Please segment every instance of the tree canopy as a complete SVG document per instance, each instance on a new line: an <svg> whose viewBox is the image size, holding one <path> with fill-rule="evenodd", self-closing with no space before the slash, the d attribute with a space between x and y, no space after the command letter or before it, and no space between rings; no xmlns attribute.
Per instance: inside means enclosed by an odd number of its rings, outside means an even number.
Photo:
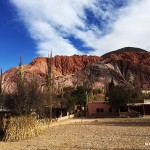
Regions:
<svg viewBox="0 0 150 150"><path fill-rule="evenodd" d="M127 105L128 102L130 102L130 95L127 89L123 86L118 86L118 85L116 86L112 89L111 90L108 95L108 100L110 104L113 104L111 105L117 108L120 109L121 106L123 106Z"/></svg>
<svg viewBox="0 0 150 150"><path fill-rule="evenodd" d="M110 104L118 109L120 109L121 106L125 106L129 103L136 102L141 102L143 99L143 97L140 89L138 89L131 87L133 88L129 87L122 86L116 85L118 86L114 86L111 90L108 95L108 100Z"/></svg>
<svg viewBox="0 0 150 150"><path fill-rule="evenodd" d="M78 104L81 106L85 106L86 104L86 90L84 86L78 86L74 92L72 94L75 99L77 105Z"/></svg>

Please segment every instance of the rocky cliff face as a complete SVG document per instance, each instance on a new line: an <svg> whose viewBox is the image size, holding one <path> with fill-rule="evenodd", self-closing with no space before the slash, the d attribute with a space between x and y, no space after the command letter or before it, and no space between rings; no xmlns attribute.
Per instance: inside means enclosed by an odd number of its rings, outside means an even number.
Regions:
<svg viewBox="0 0 150 150"><path fill-rule="evenodd" d="M82 70L81 71L84 77L85 76L87 75L90 79L88 80L93 80L94 78L94 81L102 82L106 84L108 84L111 80L113 78L115 82L115 84L123 85L127 85L136 87L144 89L150 88L150 66L148 65L136 63L134 63L130 61L120 60L111 59L107 59L98 63L93 64L93 65ZM88 75L89 73L90 75L90 76Z"/></svg>
<svg viewBox="0 0 150 150"><path fill-rule="evenodd" d="M122 84L134 86L144 89L150 88L150 52L148 52L144 50L128 47L130 48L124 48L114 52L115 53L112 52L102 56L103 60L99 63L97 63L91 66L89 69L93 71L91 72L94 73L95 80L98 79L103 81L101 82L110 82L111 78L113 77L117 85L118 84Z"/></svg>
<svg viewBox="0 0 150 150"><path fill-rule="evenodd" d="M84 55L82 56L78 55L75 55L71 56L55 56L53 59L53 71L56 76L63 75L67 75L72 74L82 69L83 68L88 66L98 61L101 61L102 59L101 57L95 56L88 56ZM23 66L24 69L23 69L27 74L27 72L30 73L30 74L34 72L36 75L39 71L40 72L44 74L45 74L47 69L47 58L43 57L37 57L28 65Z"/></svg>
<svg viewBox="0 0 150 150"><path fill-rule="evenodd" d="M102 56L103 59L109 58L113 58L117 60L124 60L131 61L135 63L143 63L144 58L145 59L149 59L148 58L150 59L150 53L148 51L138 48L130 47L127 47L114 51L107 53Z"/></svg>
<svg viewBox="0 0 150 150"><path fill-rule="evenodd" d="M150 52L145 51L140 49L133 48L125 48L117 51L106 54L101 57L95 56L87 56L85 55L81 56L77 55L69 56L55 56L53 59L53 73L57 79L62 76L68 79L64 81L66 86L72 86L76 84L80 84L85 81L92 82L98 82L107 83L111 80L112 76L117 84L129 84L140 87L144 89L150 87ZM37 78L39 82L39 86L45 83L46 72L47 68L47 58L43 57L36 57L31 63L22 66L22 70L28 82L33 76ZM3 90L6 92L12 92L15 88L17 73L17 67L10 69L3 74Z"/></svg>
<svg viewBox="0 0 150 150"><path fill-rule="evenodd" d="M82 56L76 55L72 55L74 56L55 56L53 59L53 73L55 77L70 75L75 73L79 71L83 68L89 66L94 63L102 60L102 58L97 56L88 56L84 55ZM37 78L38 78L39 84L44 84L46 75L47 67L47 58L45 57L37 57L31 63L22 66L22 72L23 72L26 79L28 82L33 76ZM14 67L6 71L3 75L3 90L8 92L12 92L15 88L15 85L18 71L18 67Z"/></svg>
<svg viewBox="0 0 150 150"><path fill-rule="evenodd" d="M102 60L102 58L97 56L88 56L84 55L82 56L76 55L74 55L69 57L67 56L55 56L53 62L55 69L55 70L63 75L66 75L76 73L76 72L81 70L81 69L90 65L94 63Z"/></svg>
<svg viewBox="0 0 150 150"><path fill-rule="evenodd" d="M116 63L118 66L122 75L123 75L126 81L132 85L135 86L139 87L143 89L146 89L150 87L150 67L148 63L148 65L141 63L135 63L128 61L118 60L120 61L116 61Z"/></svg>

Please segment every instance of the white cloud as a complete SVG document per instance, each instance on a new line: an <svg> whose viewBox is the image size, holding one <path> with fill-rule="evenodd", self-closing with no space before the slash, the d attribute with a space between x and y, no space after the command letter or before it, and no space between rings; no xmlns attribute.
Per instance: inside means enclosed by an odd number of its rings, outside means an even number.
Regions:
<svg viewBox="0 0 150 150"><path fill-rule="evenodd" d="M56 1L44 0L40 1L36 0L29 0L31 1L23 0L11 0L12 3L17 7L20 18L24 21L27 27L27 28L30 33L32 38L34 38L37 42L38 53L42 55L47 55L47 51L53 48L54 54L66 54L71 55L75 53L81 53L71 44L69 40L66 39L66 36L76 31L78 27L83 28L85 28L84 21L83 21L85 16L84 13L84 7L92 6L93 2L93 0L81 0L83 1L77 0L76 1L70 0L69 1L63 0L54 0Z"/></svg>
<svg viewBox="0 0 150 150"><path fill-rule="evenodd" d="M113 25L112 23L112 32L107 35L103 37L98 41L97 39L96 43L97 47L99 47L100 50L104 50L104 52L102 53L109 51L121 48L122 47L130 46L135 47L139 47L148 50L150 49L150 45L149 41L150 35L150 27L149 29L150 21L150 1L148 0L144 0L140 1L136 0L132 2L130 6L127 7L120 11L120 13L119 17ZM98 50L94 52L94 54L98 54L101 52Z"/></svg>
<svg viewBox="0 0 150 150"><path fill-rule="evenodd" d="M100 6L102 0L41 0L43 1L35 0L10 0L17 8L19 16L25 24L31 36L37 43L38 54L42 55L47 56L49 50L53 49L53 53L56 54L62 55L83 54L79 50L75 48L73 44L66 38L69 36L74 34L74 37L83 41L85 47L90 47L95 50L91 53L100 55L106 52L123 47L127 46L131 46L140 47L146 49L150 49L149 39L150 33L150 27L149 29L150 21L150 0L130 0L130 2L127 6L120 9L116 11L113 7L112 3L105 5L106 13ZM94 13L95 17L101 22L100 18L107 19L107 24L104 32L104 29L99 29L96 25L92 25L89 29L85 21L86 17L84 10L86 8L91 9ZM108 34L104 34L107 30Z"/></svg>

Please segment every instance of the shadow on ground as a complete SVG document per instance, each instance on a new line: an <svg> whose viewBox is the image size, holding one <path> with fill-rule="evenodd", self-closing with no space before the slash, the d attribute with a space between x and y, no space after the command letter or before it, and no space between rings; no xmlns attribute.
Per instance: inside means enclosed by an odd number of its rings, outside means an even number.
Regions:
<svg viewBox="0 0 150 150"><path fill-rule="evenodd" d="M145 126L149 126L148 127L150 126L150 122L106 122L104 123L97 123L100 125L115 126L143 126L141 127Z"/></svg>
<svg viewBox="0 0 150 150"><path fill-rule="evenodd" d="M114 120L110 121L106 120L108 121L104 120L104 121L100 119L101 120L95 119L95 121L89 122L81 122L81 124L95 125L99 125L106 126L104 125L111 126L130 126L135 127L133 126L138 127L136 126L147 127L145 126L150 127L150 119L143 119L137 118L137 119L135 118L131 119L133 118L125 119L124 118L122 119Z"/></svg>

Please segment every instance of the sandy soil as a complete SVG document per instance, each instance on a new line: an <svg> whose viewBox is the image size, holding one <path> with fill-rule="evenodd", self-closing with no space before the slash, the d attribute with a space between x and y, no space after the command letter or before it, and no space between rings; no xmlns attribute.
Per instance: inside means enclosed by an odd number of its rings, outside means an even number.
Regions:
<svg viewBox="0 0 150 150"><path fill-rule="evenodd" d="M87 149L85 150L94 149L138 149L136 150L145 149L150 149L150 117L145 118L132 118L120 119L122 118L114 119L87 119L74 119L70 121L62 122L56 124L49 128L45 129L44 133L40 136L32 139L18 142L10 142L6 143L4 142L0 142L0 150L61 150L63 149L68 150Z"/></svg>

